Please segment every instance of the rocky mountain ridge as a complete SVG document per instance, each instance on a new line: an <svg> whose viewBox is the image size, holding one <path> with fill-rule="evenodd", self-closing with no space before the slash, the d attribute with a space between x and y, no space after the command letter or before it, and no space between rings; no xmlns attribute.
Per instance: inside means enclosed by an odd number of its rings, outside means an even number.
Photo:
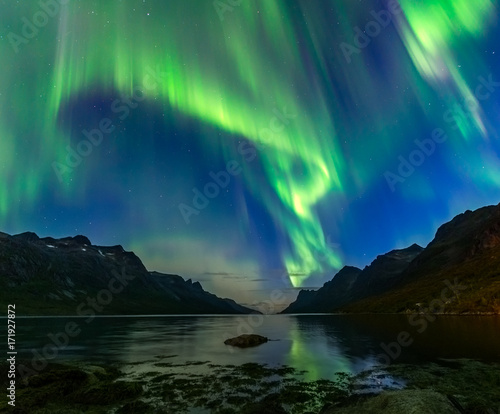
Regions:
<svg viewBox="0 0 500 414"><path fill-rule="evenodd" d="M296 300L282 313L359 312L421 312L423 306L439 298L447 280L450 284L459 283L464 286L464 291L444 307L444 313L500 313L500 204L485 207L472 211L468 210L439 227L433 240L424 248L415 244L405 249L395 250L379 256L368 266L363 269L344 267L333 278L317 291L301 291Z"/></svg>
<svg viewBox="0 0 500 414"><path fill-rule="evenodd" d="M186 281L180 276L148 271L139 258L132 252L125 251L122 246L94 246L87 237L81 235L56 239L50 237L40 238L34 233L29 232L13 236L0 232L0 302L5 303L18 303L18 315L76 315L80 305L96 298L102 302L99 306L101 314L195 314L250 313L256 311L239 305L231 299L222 299L204 290L199 282Z"/></svg>

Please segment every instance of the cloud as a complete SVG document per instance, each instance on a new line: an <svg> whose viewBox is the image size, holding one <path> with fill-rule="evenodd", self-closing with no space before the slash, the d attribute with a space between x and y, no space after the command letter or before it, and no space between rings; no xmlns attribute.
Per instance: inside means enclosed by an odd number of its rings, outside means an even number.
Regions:
<svg viewBox="0 0 500 414"><path fill-rule="evenodd" d="M210 277L221 276L223 280L224 279L245 280L249 279L248 278L248 277L242 274L238 273L218 272L205 272L201 274L203 275L201 276L212 276Z"/></svg>
<svg viewBox="0 0 500 414"><path fill-rule="evenodd" d="M317 290L321 287L289 287L285 288L279 288L278 290L285 292L288 291L307 290ZM272 289L250 289L247 291L252 292L267 292L267 293L271 292Z"/></svg>

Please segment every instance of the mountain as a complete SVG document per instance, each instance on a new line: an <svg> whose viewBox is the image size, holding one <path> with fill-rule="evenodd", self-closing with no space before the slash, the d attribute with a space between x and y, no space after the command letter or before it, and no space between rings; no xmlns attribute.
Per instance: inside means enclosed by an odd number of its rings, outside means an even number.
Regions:
<svg viewBox="0 0 500 414"><path fill-rule="evenodd" d="M180 276L147 271L140 259L133 253L125 251L122 246L94 246L86 236L67 237L62 239L40 238L35 233L25 233L13 236L0 232L0 302L4 304L16 304L17 315L65 315L114 314L206 314L252 313L257 311L244 307L229 299L222 299L204 290L199 282L186 281Z"/></svg>
<svg viewBox="0 0 500 414"><path fill-rule="evenodd" d="M449 313L500 313L500 204L465 212L439 227L434 238L425 249L413 245L406 249L393 251L379 257L357 274L353 273L348 278L351 284L347 286L343 274L344 268L330 281L317 291L302 291L295 302L290 305L284 312L323 312L327 311L358 312L420 312L428 308L431 303L435 304L432 312ZM442 306L439 302L444 295L452 300Z"/></svg>
<svg viewBox="0 0 500 414"><path fill-rule="evenodd" d="M351 298L352 287L355 283L362 270L358 268L349 266L345 266L337 273L331 281L325 283L322 288L316 291L310 290L301 290L296 300L280 313L317 313L330 312L333 308L349 302Z"/></svg>
<svg viewBox="0 0 500 414"><path fill-rule="evenodd" d="M337 273L332 280L326 283L317 291L301 291L296 300L281 313L289 313L330 312L348 304L374 294L386 291L398 283L398 277L408 266L412 260L422 252L423 248L414 244L406 249L394 250L386 254L378 256L371 264L362 270L356 267L346 266Z"/></svg>

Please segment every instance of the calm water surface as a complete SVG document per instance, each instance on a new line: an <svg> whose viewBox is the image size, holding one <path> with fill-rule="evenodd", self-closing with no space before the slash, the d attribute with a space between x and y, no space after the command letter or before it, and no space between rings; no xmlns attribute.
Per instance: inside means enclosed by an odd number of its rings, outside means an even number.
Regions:
<svg viewBox="0 0 500 414"><path fill-rule="evenodd" d="M308 370L307 379L332 378L335 372L357 373L376 365L384 351L382 345L396 341L399 333L406 330L413 343L401 349L401 353L393 362L421 363L439 358L469 358L492 362L500 362L500 317L468 317L443 316L428 324L427 328L420 334L417 330L422 325L412 326L404 315L271 315L260 318L255 316L178 316L140 317L101 317L87 323L85 318L17 318L16 344L19 358L33 358L33 350L43 353L44 346L52 343L47 335L63 331L67 322L76 322L81 330L80 334L70 340L66 348L58 350L56 360L60 362L71 361L83 361L93 363L112 363L134 364L137 368L160 356L172 356L167 361L180 364L189 361L209 361L214 364L240 364L249 362L266 363L272 365L289 365L300 370ZM246 332L253 325L253 332L276 340L254 348L238 349L224 345L223 340Z"/></svg>

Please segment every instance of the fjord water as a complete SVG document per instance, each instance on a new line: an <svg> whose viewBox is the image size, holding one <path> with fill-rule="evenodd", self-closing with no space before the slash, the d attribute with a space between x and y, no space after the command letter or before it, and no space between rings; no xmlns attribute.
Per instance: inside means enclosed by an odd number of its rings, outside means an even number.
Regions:
<svg viewBox="0 0 500 414"><path fill-rule="evenodd" d="M78 361L97 364L102 363L134 364L137 369L144 370L155 361L155 357L169 357L169 362L180 364L191 361L208 361L214 364L240 364L251 362L291 366L300 370L307 370L306 379L332 379L335 372L357 373L390 359L392 363L402 362L419 364L439 358L466 358L500 363L500 316L440 316L424 324L423 316L416 318L411 325L406 315L296 315L234 316L221 316L98 317L90 321L85 318L18 318L16 337L18 359L32 359L36 352L43 355L44 347L52 353L57 352L56 362ZM275 340L254 348L238 349L224 345L223 340L242 333L256 333ZM68 322L76 323L81 332L69 340L68 345L55 348L49 334L56 335L64 330ZM412 343L406 346L394 345L401 332L407 332L405 344ZM397 356L399 346L402 352Z"/></svg>

